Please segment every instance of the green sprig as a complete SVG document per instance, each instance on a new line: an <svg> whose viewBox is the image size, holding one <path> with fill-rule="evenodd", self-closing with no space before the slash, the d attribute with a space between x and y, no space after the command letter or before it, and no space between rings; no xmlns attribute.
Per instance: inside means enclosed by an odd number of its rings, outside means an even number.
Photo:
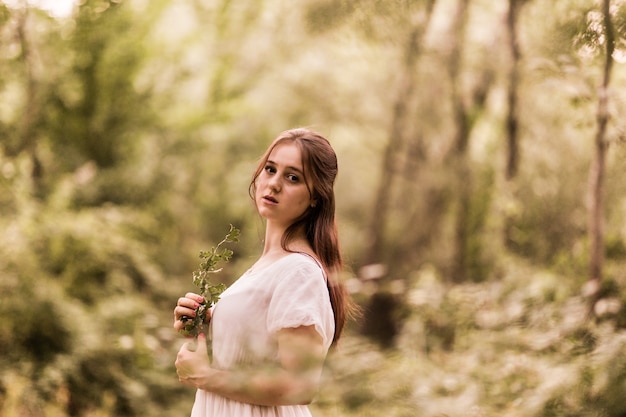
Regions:
<svg viewBox="0 0 626 417"><path fill-rule="evenodd" d="M185 325L181 333L187 336L197 337L201 333L206 333L208 325L206 318L207 311L219 300L220 296L226 287L222 282L214 286L210 280L211 275L219 272L223 269L216 266L221 262L228 262L233 255L233 251L227 248L221 247L227 243L235 243L239 241L240 231L231 224L229 232L222 241L208 251L200 251L199 257L203 260L200 264L198 269L193 272L193 284L200 289L199 293L203 296L205 301L196 308L196 313L195 317L183 317Z"/></svg>

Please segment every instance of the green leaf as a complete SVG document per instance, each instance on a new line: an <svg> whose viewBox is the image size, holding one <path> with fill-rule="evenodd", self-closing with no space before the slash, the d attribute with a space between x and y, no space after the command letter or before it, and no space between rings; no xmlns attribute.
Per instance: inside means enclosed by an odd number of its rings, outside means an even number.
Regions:
<svg viewBox="0 0 626 417"><path fill-rule="evenodd" d="M233 243L239 241L240 231L231 224L228 234L225 237L217 246L213 247L208 251L200 251L199 256L203 261L200 264L198 270L193 271L193 284L200 289L200 294L205 298L205 303L201 304L196 310L196 316L193 318L189 318L183 330L183 334L196 337L201 333L205 332L206 328L206 313L209 308L219 301L220 295L224 292L226 288L225 284L221 283L213 285L208 278L210 274L214 274L220 272L223 268L216 268L219 262L228 262L232 257L234 252L227 248L221 248L224 243Z"/></svg>

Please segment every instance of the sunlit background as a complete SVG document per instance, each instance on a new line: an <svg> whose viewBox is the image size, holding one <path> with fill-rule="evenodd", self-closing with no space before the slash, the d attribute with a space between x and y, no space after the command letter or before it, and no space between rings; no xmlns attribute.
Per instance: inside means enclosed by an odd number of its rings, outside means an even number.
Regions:
<svg viewBox="0 0 626 417"><path fill-rule="evenodd" d="M5 0L4 3L11 8L18 8L26 6L39 8L48 12L53 16L57 18L66 18L70 16L78 2L74 0Z"/></svg>
<svg viewBox="0 0 626 417"><path fill-rule="evenodd" d="M264 228L247 193L256 160L277 134L296 125L314 128L329 138L338 154L337 213L346 268L343 279L364 314L350 322L344 339L327 360L323 385L311 409L315 417L473 417L626 416L626 174L626 2L622 0L435 0L413 1L345 0L135 0L29 1L0 1L0 417L188 416L195 392L178 383L173 363L182 341L172 330L172 309L181 294L194 289L191 272L199 266L198 253L220 241L232 223L243 232L233 257L216 279L229 285L259 256Z"/></svg>

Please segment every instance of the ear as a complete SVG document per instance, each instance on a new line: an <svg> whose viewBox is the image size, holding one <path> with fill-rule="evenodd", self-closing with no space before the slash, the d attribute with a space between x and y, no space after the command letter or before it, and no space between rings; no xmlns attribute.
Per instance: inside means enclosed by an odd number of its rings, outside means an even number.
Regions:
<svg viewBox="0 0 626 417"><path fill-rule="evenodd" d="M312 199L310 203L310 207L313 208L315 208L317 205L317 199Z"/></svg>

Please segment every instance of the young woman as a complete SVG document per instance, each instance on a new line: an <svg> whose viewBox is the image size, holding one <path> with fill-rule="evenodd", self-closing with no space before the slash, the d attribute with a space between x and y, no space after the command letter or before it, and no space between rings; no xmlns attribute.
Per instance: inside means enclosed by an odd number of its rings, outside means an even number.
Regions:
<svg viewBox="0 0 626 417"><path fill-rule="evenodd" d="M257 262L223 293L220 300L211 310L212 344L213 360L209 361L203 335L194 352L185 344L178 353L176 364L179 379L183 384L198 388L191 417L261 417L265 416L298 417L311 416L307 406L311 402L319 387L324 359L330 346L339 340L346 318L347 298L337 278L342 266L335 221L334 181L337 174L337 158L328 141L318 133L305 129L294 129L282 133L267 150L253 176L249 191L258 212L267 221L263 252ZM180 331L184 325L180 318L191 315L203 298L193 293L180 298L174 311L174 328Z"/></svg>

